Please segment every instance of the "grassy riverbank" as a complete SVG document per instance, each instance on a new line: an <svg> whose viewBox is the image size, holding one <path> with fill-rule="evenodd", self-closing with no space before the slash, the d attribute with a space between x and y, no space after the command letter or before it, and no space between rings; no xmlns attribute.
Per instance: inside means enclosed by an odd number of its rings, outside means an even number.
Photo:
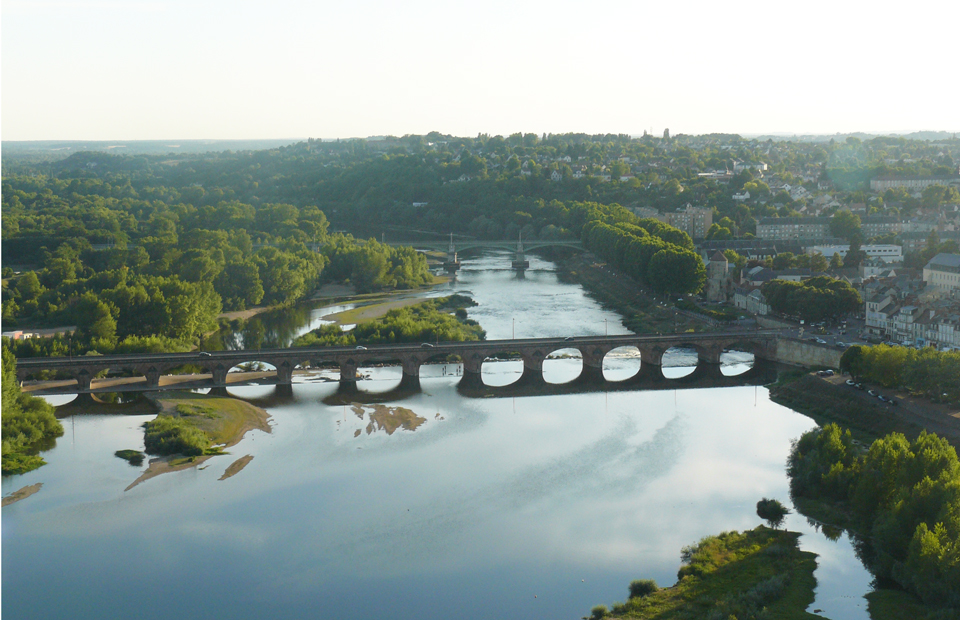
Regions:
<svg viewBox="0 0 960 620"><path fill-rule="evenodd" d="M600 303L622 315L624 326L639 334L668 333L705 330L709 327L705 320L699 320L679 312L673 306L673 299L659 298L648 293L630 277L620 273L591 255L578 254L558 262L558 275L562 281L579 283Z"/></svg>
<svg viewBox="0 0 960 620"><path fill-rule="evenodd" d="M678 573L679 582L672 587L650 592L651 587L637 588L649 593L614 604L609 611L600 606L593 609L592 618L656 618L660 620L695 618L752 618L766 610L764 617L797 620L811 620L819 617L804 611L814 601L816 554L799 550L798 541L800 534L761 526L743 533L728 532L706 538L682 551L683 564Z"/></svg>
<svg viewBox="0 0 960 620"><path fill-rule="evenodd" d="M782 374L778 382L770 387L771 400L809 416L821 426L834 422L852 430L856 439L866 443L892 432L899 432L912 439L925 429L946 438L955 446L960 447L960 418L957 413L944 406L933 406L921 399L902 394L895 394L896 406L885 403L863 391L858 390L846 385L842 377L821 378L805 370Z"/></svg>

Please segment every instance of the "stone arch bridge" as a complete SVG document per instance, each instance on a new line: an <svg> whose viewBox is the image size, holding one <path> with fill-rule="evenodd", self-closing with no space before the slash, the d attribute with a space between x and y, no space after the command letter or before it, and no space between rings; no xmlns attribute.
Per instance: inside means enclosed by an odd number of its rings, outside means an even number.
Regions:
<svg viewBox="0 0 960 620"><path fill-rule="evenodd" d="M718 376L721 352L730 349L753 353L756 359L777 361L778 334L774 331L760 330L694 334L590 336L483 341L376 345L352 347L302 347L282 349L96 356L20 359L17 363L17 375L21 383L46 371L56 373L62 380L36 381L24 386L27 391L60 394L130 391L150 391L204 387L227 387L229 370L241 365L257 362L273 365L276 370L257 374L255 382L290 385L296 367L339 367L341 385L348 389L356 387L359 367L377 364L395 364L402 367L402 385L419 386L420 365L457 356L463 366L462 384L466 387L482 385L481 368L484 361L495 358L520 357L524 366L521 382L543 382L543 362L553 352L566 349L579 350L583 365L580 380L603 382L602 364L606 354L618 347L633 346L641 352L641 372L661 375L662 355L672 347L685 346L696 350L700 367L715 368ZM163 382L160 378L187 365L201 369L200 379L189 385L178 382ZM108 385L92 385L93 378L104 371L128 373L135 377ZM244 385L242 381L231 381L228 385Z"/></svg>

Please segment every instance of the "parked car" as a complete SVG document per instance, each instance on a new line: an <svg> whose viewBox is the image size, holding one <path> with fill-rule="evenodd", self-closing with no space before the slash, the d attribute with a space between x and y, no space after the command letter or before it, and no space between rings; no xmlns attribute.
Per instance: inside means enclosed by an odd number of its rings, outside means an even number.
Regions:
<svg viewBox="0 0 960 620"><path fill-rule="evenodd" d="M873 396L877 396L877 394L876 392L872 390L869 390L867 391L868 395Z"/></svg>
<svg viewBox="0 0 960 620"><path fill-rule="evenodd" d="M420 344L421 348L434 348L434 345L430 343L425 342Z"/></svg>
<svg viewBox="0 0 960 620"><path fill-rule="evenodd" d="M856 382L851 379L846 381L846 385L853 387L856 387Z"/></svg>

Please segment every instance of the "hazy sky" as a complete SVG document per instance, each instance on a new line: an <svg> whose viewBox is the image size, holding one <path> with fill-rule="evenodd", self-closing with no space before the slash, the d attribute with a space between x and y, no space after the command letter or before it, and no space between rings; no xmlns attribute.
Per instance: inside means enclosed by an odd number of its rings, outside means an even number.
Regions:
<svg viewBox="0 0 960 620"><path fill-rule="evenodd" d="M960 23L960 1L919 1L895 5L846 0L794 2L686 2L677 0L592 2L493 0L484 3L424 0L393 1L97 0L4 0L2 4L2 139L129 140L133 139L328 138L437 131L459 135L535 132L641 133L644 129L677 133L824 133L862 131L960 130L957 28Z"/></svg>

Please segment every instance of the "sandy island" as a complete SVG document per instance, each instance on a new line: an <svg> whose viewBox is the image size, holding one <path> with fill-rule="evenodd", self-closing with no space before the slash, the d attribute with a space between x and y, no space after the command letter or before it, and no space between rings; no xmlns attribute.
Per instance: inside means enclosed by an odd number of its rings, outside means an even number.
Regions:
<svg viewBox="0 0 960 620"><path fill-rule="evenodd" d="M252 461L254 457L251 455L247 455L238 459L228 466L223 475L218 480L222 481L231 477L237 474Z"/></svg>
<svg viewBox="0 0 960 620"><path fill-rule="evenodd" d="M44 483L35 483L35 484L23 487L7 496L2 498L2 508L20 501L38 492Z"/></svg>
<svg viewBox="0 0 960 620"><path fill-rule="evenodd" d="M415 305L427 300L422 297L410 297L412 298L398 299L365 305L352 309L326 315L322 317L325 320L333 321L340 325L349 324L355 324L383 317L390 311L394 309Z"/></svg>
<svg viewBox="0 0 960 620"><path fill-rule="evenodd" d="M369 422L365 430L368 435L381 430L391 435L400 428L409 431L414 431L427 420L409 409L398 406L388 406L380 404L361 404L355 403L350 406L353 412L360 420L364 420L364 414L368 416ZM353 437L357 437L361 434L361 430L357 429Z"/></svg>
<svg viewBox="0 0 960 620"><path fill-rule="evenodd" d="M213 443L222 448L228 448L238 443L248 431L257 429L270 434L269 415L265 410L244 401L227 397L212 397L207 395L184 392L168 392L152 398L160 409L160 415L169 415L175 417L183 417L177 409L178 405L197 405L213 409L214 414L210 416L187 416L192 424L206 433ZM151 459L147 469L132 483L124 490L126 491L149 479L163 474L195 467L218 455L211 454L192 457L185 457L181 455L170 455ZM238 467L231 475L238 473L249 460Z"/></svg>
<svg viewBox="0 0 960 620"><path fill-rule="evenodd" d="M450 281L448 276L434 276L434 282L418 289L399 289L374 293L358 294L354 286L346 284L326 284L322 286L310 296L309 301L335 301L343 303L349 303L367 301L373 302L399 295L407 294L427 289ZM217 316L227 320L233 320L237 319L246 320L261 313L276 309L276 306L260 306L244 310L224 312ZM388 307L378 313L372 308L379 308L381 304L374 303L370 306L372 314L359 320L367 320L381 317L391 309L416 303L416 301L398 300L386 304L398 303L398 305ZM336 317L342 313L337 313L322 318L342 323L354 323L359 321L353 320L340 320Z"/></svg>

